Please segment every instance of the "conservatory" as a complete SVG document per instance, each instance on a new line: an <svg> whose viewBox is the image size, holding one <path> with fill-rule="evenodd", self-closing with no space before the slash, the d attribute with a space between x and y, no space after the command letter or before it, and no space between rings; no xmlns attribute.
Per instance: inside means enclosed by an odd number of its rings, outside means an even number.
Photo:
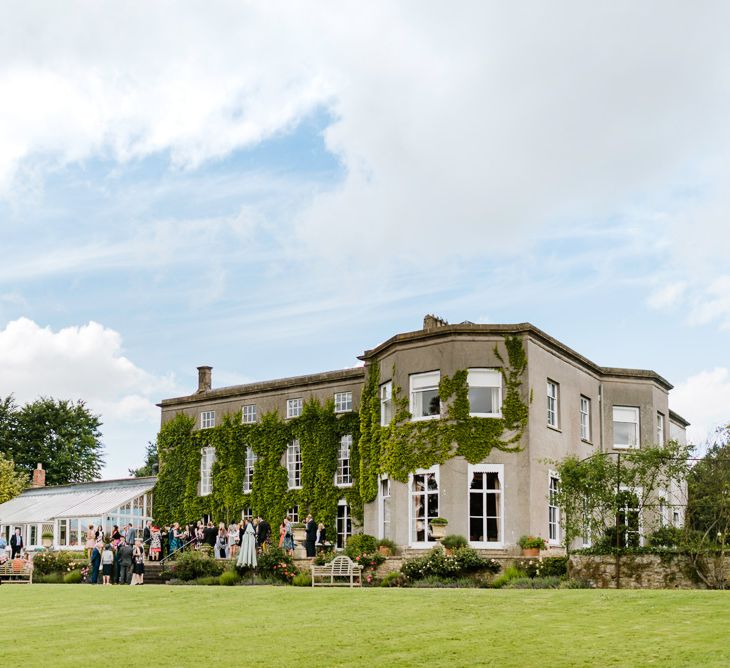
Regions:
<svg viewBox="0 0 730 668"><path fill-rule="evenodd" d="M146 521L152 518L152 491L156 481L155 477L101 481L48 487L30 488L11 500L0 505L0 534L8 540L17 527L21 529L26 549L31 550L41 546L62 549L84 549L88 525L104 526L105 534L109 535L114 524L121 527L130 523L137 529L142 529Z"/></svg>

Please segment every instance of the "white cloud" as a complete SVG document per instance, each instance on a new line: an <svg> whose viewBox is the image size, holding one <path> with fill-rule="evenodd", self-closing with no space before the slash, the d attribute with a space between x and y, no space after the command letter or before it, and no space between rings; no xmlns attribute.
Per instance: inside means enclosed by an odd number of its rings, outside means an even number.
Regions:
<svg viewBox="0 0 730 668"><path fill-rule="evenodd" d="M702 371L691 376L675 386L671 393L670 406L692 424L688 429L688 439L693 443L698 445L704 443L717 427L730 423L730 369L723 367L718 367L713 369Z"/></svg>
<svg viewBox="0 0 730 668"><path fill-rule="evenodd" d="M673 307L678 304L681 300L687 287L686 283L682 281L672 282L657 288L650 294L647 301L652 308L659 309L668 309Z"/></svg>
<svg viewBox="0 0 730 668"><path fill-rule="evenodd" d="M54 331L25 318L10 321L0 332L0 396L14 395L18 402L25 403L43 396L59 399L84 400L92 411L101 415L103 439L106 449L106 475L125 475L128 467L141 464L146 442L154 439L159 427L159 409L154 405L160 396L171 396L176 390L171 377L158 377L143 370L123 355L121 335L95 322Z"/></svg>

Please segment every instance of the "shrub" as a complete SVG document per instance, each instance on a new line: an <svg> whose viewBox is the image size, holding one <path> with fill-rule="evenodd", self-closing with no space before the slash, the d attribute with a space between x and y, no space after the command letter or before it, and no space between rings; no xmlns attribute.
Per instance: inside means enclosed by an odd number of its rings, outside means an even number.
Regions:
<svg viewBox="0 0 730 668"><path fill-rule="evenodd" d="M570 579L563 579L560 584L559 589L589 589L594 587L590 580L569 578Z"/></svg>
<svg viewBox="0 0 730 668"><path fill-rule="evenodd" d="M263 577L269 579L275 579L287 583L291 582L292 578L297 574L297 570L293 563L293 559L282 550L275 546L270 546L268 551L259 555L257 569L259 574ZM241 574L244 569L237 569Z"/></svg>
<svg viewBox="0 0 730 668"><path fill-rule="evenodd" d="M376 551L375 552L358 554L353 558L354 562L363 566L363 573L368 571L377 569L377 567L385 561L385 556Z"/></svg>
<svg viewBox="0 0 730 668"><path fill-rule="evenodd" d="M292 581L292 585L300 587L307 587L311 586L312 582L311 576L307 573L299 573L293 577Z"/></svg>
<svg viewBox="0 0 730 668"><path fill-rule="evenodd" d="M564 577L567 573L567 557L542 557L538 559L516 561L516 567L525 572L528 577Z"/></svg>
<svg viewBox="0 0 730 668"><path fill-rule="evenodd" d="M380 584L381 587L403 587L407 583L407 579L405 575L399 571L394 571L385 575L381 581Z"/></svg>
<svg viewBox="0 0 730 668"><path fill-rule="evenodd" d="M181 553L172 565L170 570L173 578L185 581L196 580L200 578L212 577L217 579L224 570L224 565L218 561L207 556L200 552L191 550Z"/></svg>
<svg viewBox="0 0 730 668"><path fill-rule="evenodd" d="M448 535L441 540L441 545L445 548L452 550L468 547L468 543L467 539L463 536L459 535Z"/></svg>
<svg viewBox="0 0 730 668"><path fill-rule="evenodd" d="M348 538L346 546L345 553L353 559L358 555L368 553L366 554L377 552L378 542L374 536L366 534L354 534Z"/></svg>
<svg viewBox="0 0 730 668"><path fill-rule="evenodd" d="M454 551L453 555L447 557L441 547L436 547L424 556L405 561L400 570L411 580L419 580L433 575L441 577L457 578L469 573L482 572L497 573L500 569L500 564L494 560L481 558L477 552L471 548L461 548Z"/></svg>
<svg viewBox="0 0 730 668"><path fill-rule="evenodd" d="M59 584L64 582L64 574L58 572L54 572L54 573L38 575L36 576L34 572L33 580L35 583L44 584Z"/></svg>
<svg viewBox="0 0 730 668"><path fill-rule="evenodd" d="M235 571L230 570L223 573L219 576L219 584L222 586L232 586L237 584L240 580L239 574Z"/></svg>
<svg viewBox="0 0 730 668"><path fill-rule="evenodd" d="M414 588L478 588L480 585L478 581L472 578L463 577L454 579L435 576L429 576L429 577L413 582L410 586Z"/></svg>
<svg viewBox="0 0 730 668"><path fill-rule="evenodd" d="M84 554L67 551L50 551L37 553L33 558L34 576L34 580L36 575L45 575L56 572L67 572L83 566L86 562L86 558Z"/></svg>
<svg viewBox="0 0 730 668"><path fill-rule="evenodd" d="M513 580L527 577L525 571L513 565L505 569L505 571L492 582L492 588L501 588L503 587Z"/></svg>
<svg viewBox="0 0 730 668"><path fill-rule="evenodd" d="M524 535L520 537L518 542L519 546L523 549L532 549L536 548L541 549L545 549L547 546L546 541L542 537L536 536L528 536Z"/></svg>
<svg viewBox="0 0 730 668"><path fill-rule="evenodd" d="M648 536L648 542L649 546L656 547L676 547L683 544L685 537L685 531L681 528L670 526L666 526L658 529Z"/></svg>
<svg viewBox="0 0 730 668"><path fill-rule="evenodd" d="M528 577L519 578L515 578L506 583L503 588L510 589L558 589L562 581L560 577L549 576L551 577L536 577L532 578Z"/></svg>
<svg viewBox="0 0 730 668"><path fill-rule="evenodd" d="M193 584L205 586L216 586L220 585L220 576L205 576L197 578L193 581ZM190 584L190 582L187 583Z"/></svg>
<svg viewBox="0 0 730 668"><path fill-rule="evenodd" d="M430 525L444 526L448 525L448 520L444 518L440 517L436 517L430 521Z"/></svg>
<svg viewBox="0 0 730 668"><path fill-rule="evenodd" d="M62 581L66 584L79 584L82 580L82 576L80 570L72 570L65 574Z"/></svg>

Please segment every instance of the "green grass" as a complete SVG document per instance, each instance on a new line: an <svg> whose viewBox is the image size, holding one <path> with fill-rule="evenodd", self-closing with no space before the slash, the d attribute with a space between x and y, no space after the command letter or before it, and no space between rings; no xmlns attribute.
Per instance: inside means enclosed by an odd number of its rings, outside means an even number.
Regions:
<svg viewBox="0 0 730 668"><path fill-rule="evenodd" d="M222 665L340 666L663 666L730 666L730 645L726 639L730 616L730 593L701 591L498 590L320 589L285 587L95 587L79 585L10 585L0 588L0 601L8 614L4 626L3 665L44 666L78 666L88 661L89 648L102 648L109 663L163 666Z"/></svg>

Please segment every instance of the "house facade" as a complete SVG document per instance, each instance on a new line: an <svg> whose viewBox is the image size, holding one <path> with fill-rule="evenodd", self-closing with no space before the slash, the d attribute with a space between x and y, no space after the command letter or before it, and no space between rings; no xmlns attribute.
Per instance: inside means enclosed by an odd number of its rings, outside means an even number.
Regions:
<svg viewBox="0 0 730 668"><path fill-rule="evenodd" d="M244 385L213 389L211 367L199 367L199 386L195 394L161 401L162 426L181 413L193 419L197 431L214 428L232 417L243 424L258 424L264 415L276 412L283 421L298 419L307 401L332 402L335 415L361 411L359 436L343 434L332 450L335 485L344 489L337 508L336 533L339 546L354 529L415 549L434 546L429 522L438 516L449 520L448 533L466 536L474 547L513 553L520 535L540 535L555 547L561 545L560 513L551 493L560 484L551 462L572 455L583 458L684 438L687 421L669 409L670 383L652 370L601 367L529 323L509 325L453 324L429 315L420 330L398 334L360 355L363 367ZM280 458L291 489L295 488L305 462L294 438ZM212 494L214 447L201 447L198 494ZM256 452L246 452L243 477L244 493L256 477ZM346 488L357 483L362 491L362 510L358 517L348 505ZM469 404L458 404L459 379L465 382L463 393ZM442 441L454 438L454 447L445 452ZM464 428L448 432L448 425L456 423ZM682 523L680 510L669 521ZM455 388L451 396L441 396L448 387ZM259 513L258 509L244 508L244 514ZM513 354L522 361L516 371ZM362 420L366 403L369 422ZM296 508L302 517L308 508ZM356 459L358 471L349 470ZM470 443L456 443L461 436ZM467 412L457 415L456 406Z"/></svg>

